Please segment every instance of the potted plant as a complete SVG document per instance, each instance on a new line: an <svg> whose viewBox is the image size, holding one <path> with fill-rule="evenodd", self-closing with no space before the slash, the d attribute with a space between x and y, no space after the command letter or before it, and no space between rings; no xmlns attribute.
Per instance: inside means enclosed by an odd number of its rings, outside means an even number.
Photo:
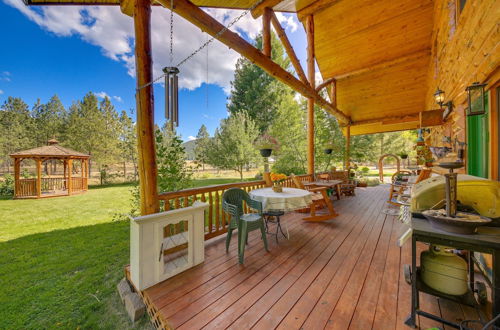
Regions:
<svg viewBox="0 0 500 330"><path fill-rule="evenodd" d="M408 154L403 152L399 154L400 158L404 160L408 158Z"/></svg>
<svg viewBox="0 0 500 330"><path fill-rule="evenodd" d="M272 188L274 192L278 192L279 193L283 192L283 187L282 183L287 179L287 176L285 174L279 173L271 173L270 176L270 178L273 184Z"/></svg>
<svg viewBox="0 0 500 330"><path fill-rule="evenodd" d="M324 145L324 150L325 154L331 154L332 152L335 148L336 147L334 143L333 142L329 142Z"/></svg>
<svg viewBox="0 0 500 330"><path fill-rule="evenodd" d="M262 135L255 141L255 147L259 150L262 157L269 157L272 153L273 150L277 150L279 148L279 144L277 140L269 134L266 133Z"/></svg>
<svg viewBox="0 0 500 330"><path fill-rule="evenodd" d="M432 167L434 159L431 151L428 145L418 145L418 143L415 147L417 154L417 163L420 165L424 165L428 167Z"/></svg>

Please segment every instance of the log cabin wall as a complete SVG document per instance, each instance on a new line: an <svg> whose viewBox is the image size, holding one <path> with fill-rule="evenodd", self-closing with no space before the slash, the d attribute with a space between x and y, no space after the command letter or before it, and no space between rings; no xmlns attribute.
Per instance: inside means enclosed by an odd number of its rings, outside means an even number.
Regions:
<svg viewBox="0 0 500 330"><path fill-rule="evenodd" d="M498 68L499 61L498 50L500 6L496 0L436 0L434 6L434 23L432 41L432 49L428 80L428 90L426 96L426 109L431 109L437 107L433 95L438 87L445 92L445 102L452 100L454 105L453 111L442 126L432 127L430 133L426 135L426 142L431 146L454 146L443 141L443 136L451 136L452 142L456 138L463 143L467 141L466 115L467 101L466 87L477 81L488 84L487 90L498 82L500 76ZM496 115L490 117L490 177L496 179L495 169L498 165L497 154L494 150L498 140L493 140L498 126L498 120ZM455 153L451 153L447 157L436 161L453 161L457 158Z"/></svg>

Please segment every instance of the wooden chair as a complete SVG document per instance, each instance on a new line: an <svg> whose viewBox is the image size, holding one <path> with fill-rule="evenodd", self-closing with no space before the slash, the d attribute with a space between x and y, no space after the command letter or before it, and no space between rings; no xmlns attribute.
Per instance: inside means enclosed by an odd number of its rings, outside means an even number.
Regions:
<svg viewBox="0 0 500 330"><path fill-rule="evenodd" d="M339 215L335 211L332 202L328 196L326 187L320 187L312 185L306 186L301 182L299 178L292 174L291 177L297 189L307 190L312 193L312 203L310 209L310 216L303 218L303 220L313 222L319 222L329 220ZM323 208L326 206L328 210L328 214L317 215L316 212L317 209Z"/></svg>
<svg viewBox="0 0 500 330"><path fill-rule="evenodd" d="M333 180L340 180L344 183L339 184L339 195L350 196L355 196L355 192L356 184L351 180L350 180L348 176L349 176L348 171L335 171L337 170L330 172L330 178Z"/></svg>
<svg viewBox="0 0 500 330"><path fill-rule="evenodd" d="M415 182L414 183L404 182L398 182L398 176L410 176L413 174L409 171L405 170L398 171L393 174L392 179L390 190L389 198L387 202L394 205L400 205L400 201L397 199L401 197L409 198L409 194L407 191L415 184L427 179L431 177L432 173L432 169L422 169L419 174Z"/></svg>

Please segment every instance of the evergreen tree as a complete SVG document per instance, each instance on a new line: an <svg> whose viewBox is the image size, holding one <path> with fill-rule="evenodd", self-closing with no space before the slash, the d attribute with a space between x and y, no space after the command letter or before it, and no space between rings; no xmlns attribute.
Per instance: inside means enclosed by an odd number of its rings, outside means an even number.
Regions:
<svg viewBox="0 0 500 330"><path fill-rule="evenodd" d="M238 112L221 121L220 129L216 131L214 137L210 142L208 159L211 165L220 169L231 170L237 171L240 175L240 179L243 180L243 170L248 167L257 160L257 151L253 144L259 133L255 123L246 112Z"/></svg>
<svg viewBox="0 0 500 330"><path fill-rule="evenodd" d="M135 124L125 111L122 111L120 118L121 127L120 136L120 149L122 153L122 158L125 164L128 162L133 164L134 170L133 175L134 181L137 181L137 174L138 176L137 167L137 137ZM126 179L126 167L124 170L124 178Z"/></svg>
<svg viewBox="0 0 500 330"><path fill-rule="evenodd" d="M227 107L229 113L234 114L241 112L246 112L251 119L255 122L258 128L261 133L265 132L273 121L281 98L287 94L293 93L290 88L270 76L259 67L243 57L237 60L234 79L231 83L231 93ZM280 42L274 34L272 34L272 59L286 70L290 68L290 61L286 55L283 47ZM262 50L262 36L256 37L256 47Z"/></svg>
<svg viewBox="0 0 500 330"><path fill-rule="evenodd" d="M184 147L182 145L182 140L176 132L165 127L161 130L155 130L156 144L156 153L158 172L158 189L162 192L175 191L187 188L191 185L193 172L186 162L186 156Z"/></svg>
<svg viewBox="0 0 500 330"><path fill-rule="evenodd" d="M202 165L204 171L204 167L208 160L208 153L207 153L209 146L210 140L210 136L205 125L203 123L200 128L196 137L195 144L194 152L195 154L195 159L198 163Z"/></svg>
<svg viewBox="0 0 500 330"><path fill-rule="evenodd" d="M66 117L66 111L63 105L57 95L55 95L45 104L41 104L39 99L32 109L32 115L34 119L36 128L35 132L36 138L35 142L37 146L41 146L46 145L48 140L53 138L62 139L64 130L64 124Z"/></svg>
<svg viewBox="0 0 500 330"><path fill-rule="evenodd" d="M0 153L8 170L11 164L10 154L20 150L34 147L33 135L34 129L33 121L27 104L20 98L9 97L0 108L0 126L2 133L0 136Z"/></svg>

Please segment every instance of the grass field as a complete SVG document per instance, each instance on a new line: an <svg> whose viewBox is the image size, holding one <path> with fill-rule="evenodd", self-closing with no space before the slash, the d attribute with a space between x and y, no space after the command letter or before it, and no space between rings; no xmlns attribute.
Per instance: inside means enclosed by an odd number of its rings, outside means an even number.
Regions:
<svg viewBox="0 0 500 330"><path fill-rule="evenodd" d="M106 187L93 187L86 194L64 197L34 200L0 200L0 329L50 329L54 328L67 329L151 329L149 321L145 318L133 325L128 318L116 292L116 285L123 276L123 266L129 263L129 225L127 221L113 221L113 216L118 213L126 213L130 208L130 185L124 184ZM194 186L202 186L240 181L234 178L197 179Z"/></svg>

